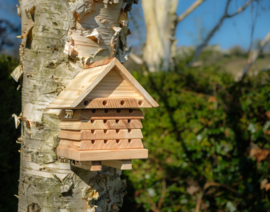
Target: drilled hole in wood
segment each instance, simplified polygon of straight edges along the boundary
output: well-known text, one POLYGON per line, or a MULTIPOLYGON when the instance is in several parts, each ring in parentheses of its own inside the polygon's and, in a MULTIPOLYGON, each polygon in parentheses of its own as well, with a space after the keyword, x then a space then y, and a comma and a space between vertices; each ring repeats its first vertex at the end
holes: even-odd
POLYGON ((91 133, 94 134, 95 134, 95 130, 91 130, 91 133))
POLYGON ((132 129, 128 129, 128 133, 131 133, 132 129))
POLYGON ((104 140, 105 145, 107 142, 107 140, 104 140))
POLYGON ((107 134, 108 130, 104 130, 104 134, 107 134))
POLYGON ((120 141, 121 140, 116 140, 116 143, 119 143, 120 141))
POLYGON ((95 142, 95 140, 90 141, 92 142, 93 145, 95 142))
POLYGON ((117 109, 117 113, 120 113, 121 111, 121 109, 117 109))
POLYGON ((86 106, 90 103, 88 101, 84 101, 84 105, 86 106))
POLYGON ((128 119, 128 123, 131 123, 131 119, 128 119))
POLYGON ((143 101, 141 100, 137 103, 140 105, 144 104, 143 103, 143 101))
POLYGON ((131 143, 133 141, 130 139, 128 139, 128 142, 131 143))
POLYGON ((103 123, 106 124, 107 122, 107 120, 103 120, 103 123))
POLYGON ((92 109, 92 113, 95 113, 97 111, 94 109, 92 109))
POLYGON ((119 120, 116 120, 116 123, 119 123, 119 120))
POLYGON ((109 103, 106 101, 107 100, 103 101, 103 105, 105 106, 109 103))
POLYGON ((119 133, 121 131, 118 129, 117 128, 116 133, 119 133))
POLYGON ((105 109, 105 113, 108 113, 108 109, 105 109))
POLYGON ((95 120, 91 120, 91 123, 94 124, 95 122, 95 120))
POLYGON ((132 113, 134 111, 131 109, 130 108, 129 113, 132 113))
POLYGON ((125 105, 125 101, 123 99, 120 103, 122 106, 125 105))

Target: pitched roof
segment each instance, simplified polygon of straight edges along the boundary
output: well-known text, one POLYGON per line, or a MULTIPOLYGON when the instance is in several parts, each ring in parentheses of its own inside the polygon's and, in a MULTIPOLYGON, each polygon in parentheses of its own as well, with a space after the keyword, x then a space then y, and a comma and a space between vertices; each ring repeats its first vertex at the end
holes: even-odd
POLYGON ((111 58, 109 59, 102 60, 91 64, 80 72, 54 100, 47 108, 64 109, 103 108, 119 108, 130 108, 137 107, 141 108, 148 107, 158 107, 158 104, 128 71, 116 58, 111 58), (113 101, 122 99, 125 104, 116 105, 113 101), (136 100, 144 100, 145 103, 141 104, 133 101, 136 100), (97 103, 102 100, 103 104, 97 103), (107 99, 109 103, 107 106, 107 99))

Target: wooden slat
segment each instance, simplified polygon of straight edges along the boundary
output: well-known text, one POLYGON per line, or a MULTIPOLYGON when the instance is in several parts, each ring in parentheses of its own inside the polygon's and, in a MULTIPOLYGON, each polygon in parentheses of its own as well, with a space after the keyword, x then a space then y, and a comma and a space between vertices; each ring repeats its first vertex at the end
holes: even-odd
POLYGON ((110 167, 116 168, 122 170, 132 170, 132 160, 123 160, 121 161, 102 161, 102 165, 104 165, 110 167))
POLYGON ((59 116, 60 119, 69 121, 76 120, 107 120, 126 119, 144 119, 142 111, 139 109, 89 109, 87 110, 73 110, 75 111, 73 117, 74 118, 68 119, 65 118, 65 110, 62 110, 62 111, 59 116))
POLYGON ((136 139, 116 140, 103 140, 83 141, 79 141, 65 140, 61 139, 59 145, 60 146, 69 148, 73 148, 81 151, 94 150, 101 150, 120 149, 140 149, 144 148, 141 139, 136 139))
POLYGON ((60 145, 57 149, 57 154, 59 157, 63 157, 78 161, 94 161, 115 160, 122 160, 143 159, 147 159, 148 157, 148 150, 146 149, 136 149, 116 150, 99 150, 83 151, 79 151, 72 148, 68 148, 60 147, 60 145))
POLYGON ((144 138, 140 129, 134 129, 130 130, 124 129, 120 129, 118 130, 89 130, 73 131, 61 130, 59 134, 59 138, 63 139, 72 140, 104 140, 127 139, 139 139, 144 138))
POLYGON ((90 130, 113 129, 142 129, 142 124, 140 120, 138 119, 121 120, 117 119, 118 120, 99 120, 79 121, 64 121, 60 122, 59 128, 65 130, 90 130))
POLYGON ((71 165, 73 166, 87 170, 94 171, 100 171, 102 170, 102 166, 101 161, 77 161, 71 160, 71 165))
POLYGON ((102 108, 106 109, 107 108, 151 108, 152 106, 142 98, 101 98, 91 99, 85 98, 83 102, 81 102, 78 106, 78 108, 83 108, 88 109, 95 108, 99 109, 102 108))
POLYGON ((102 170, 102 166, 101 161, 93 161, 92 164, 91 169, 89 170, 94 171, 101 171, 102 170))

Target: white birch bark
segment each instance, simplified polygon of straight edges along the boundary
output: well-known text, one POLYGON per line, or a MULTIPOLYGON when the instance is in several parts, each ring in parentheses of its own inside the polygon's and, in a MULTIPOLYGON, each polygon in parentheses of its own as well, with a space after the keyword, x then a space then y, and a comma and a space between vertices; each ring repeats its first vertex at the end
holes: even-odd
POLYGON ((174 36, 175 32, 177 18, 176 11, 178 3, 178 0, 142 0, 142 5, 144 13, 146 28, 146 43, 144 49, 144 60, 148 66, 149 70, 153 72, 154 71, 161 67, 165 71, 169 69, 172 57, 173 52, 173 48, 175 40, 174 36))
POLYGON ((176 44, 175 33, 178 22, 179 23, 183 20, 206 0, 198 0, 194 1, 188 9, 182 14, 177 17, 176 12, 179 0, 142 0, 142 5, 144 13, 147 34, 146 35, 146 43, 144 49, 144 60, 148 67, 151 72, 155 71, 160 68, 165 71, 169 71, 167 70, 174 67, 175 50, 176 44))
POLYGON ((22 103, 23 113, 19 118, 22 122, 22 136, 17 140, 22 143, 20 151, 21 157, 20 175, 18 196, 19 200, 18 212, 78 212, 82 211, 93 212, 103 212, 118 211, 123 202, 125 186, 125 181, 120 179, 121 171, 106 167, 100 172, 92 172, 71 166, 67 159, 58 159, 55 150, 58 144, 59 121, 58 116, 60 110, 46 110, 47 106, 82 69, 85 63, 115 56, 123 62, 128 52, 126 45, 126 38, 128 34, 126 13, 131 7, 135 0, 32 0, 20 0, 20 5, 17 12, 21 16, 22 26, 22 43, 20 47, 21 60, 20 69, 23 73, 22 96, 22 103))

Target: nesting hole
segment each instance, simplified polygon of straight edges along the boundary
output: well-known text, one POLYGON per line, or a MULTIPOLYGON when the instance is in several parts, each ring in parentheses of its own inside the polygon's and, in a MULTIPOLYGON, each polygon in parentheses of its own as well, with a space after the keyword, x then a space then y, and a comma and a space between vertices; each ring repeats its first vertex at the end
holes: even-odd
POLYGON ((84 101, 84 105, 87 106, 89 103, 89 101, 84 101))
POLYGON ((128 123, 131 123, 131 119, 128 119, 128 123))
POLYGON ((94 109, 92 109, 92 113, 95 113, 97 111, 94 109))
POLYGON ((118 129, 117 128, 116 133, 119 133, 120 131, 120 129, 118 129))
POLYGON ((105 100, 103 102, 104 107, 105 106, 109 103, 105 100))
POLYGON ((91 130, 91 133, 94 134, 95 134, 95 130, 91 130))
POLYGON ((144 104, 143 103, 143 101, 141 100, 137 103, 140 105, 144 104))
POLYGON ((116 140, 116 143, 119 143, 120 141, 121 140, 116 140))
POLYGON ((125 101, 123 99, 120 103, 122 106, 125 105, 125 101))
POLYGON ((132 113, 134 111, 131 109, 130 108, 129 113, 132 113))
POLYGON ((95 120, 91 120, 91 123, 94 124, 95 122, 95 120))
POLYGON ((128 129, 128 133, 131 133, 132 129, 128 129))
POLYGON ((107 140, 104 140, 105 145, 107 142, 107 140))
POLYGON ((119 123, 119 120, 117 118, 116 123, 119 123))
POLYGON ((108 109, 105 109, 105 113, 108 113, 108 109))
POLYGON ((121 109, 117 109, 117 113, 120 113, 121 111, 121 109))
POLYGON ((93 145, 95 142, 95 140, 90 141, 92 142, 93 145))
POLYGON ((103 123, 106 124, 107 122, 107 120, 103 120, 103 123))
POLYGON ((128 142, 131 143, 133 141, 130 139, 128 139, 128 142))
POLYGON ((104 134, 107 134, 108 132, 108 130, 104 130, 104 134))

